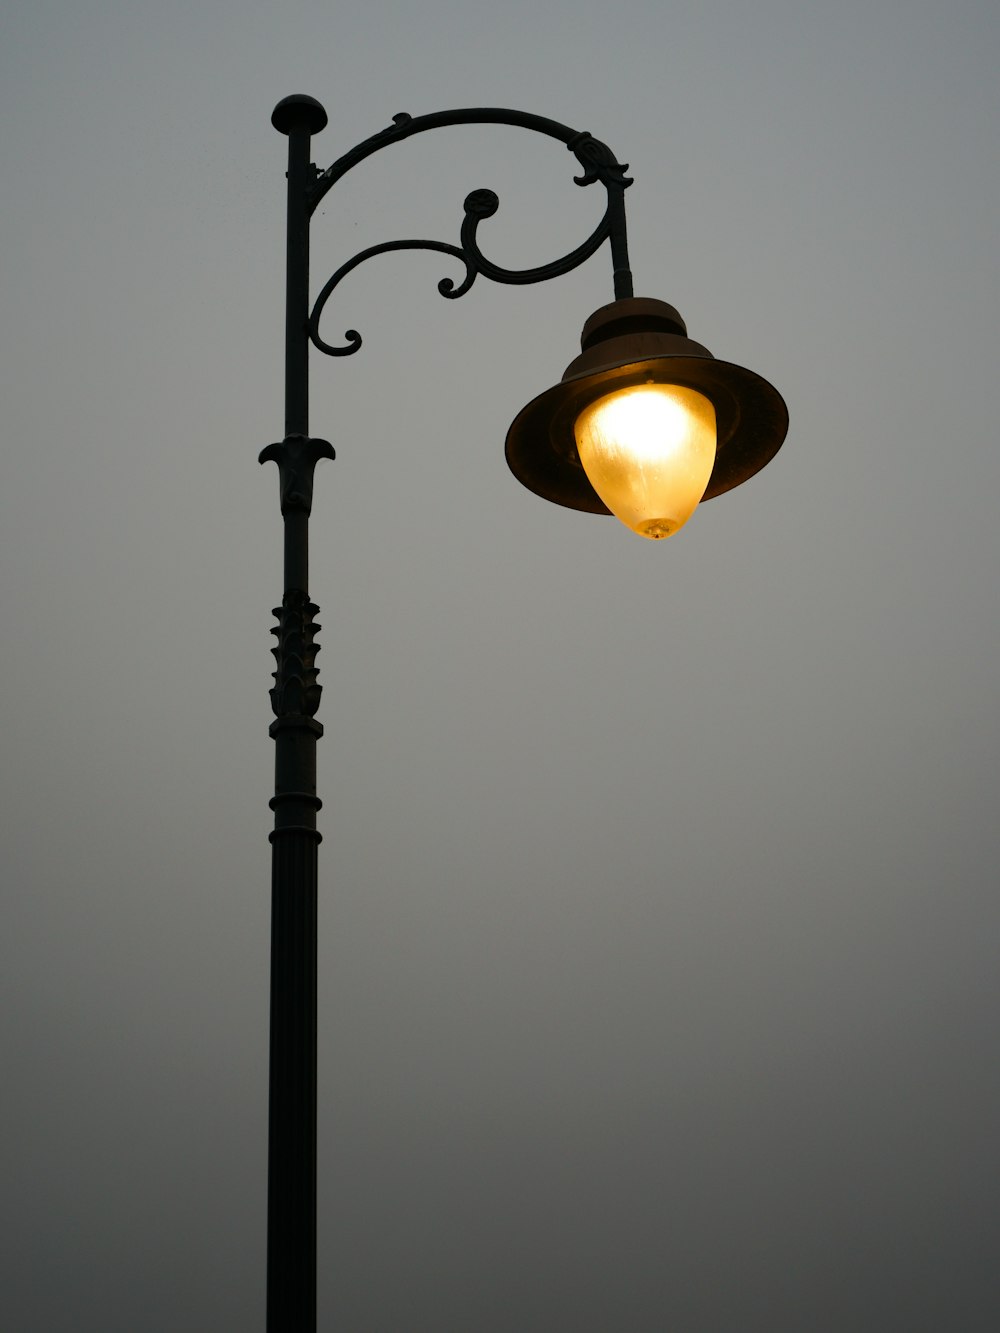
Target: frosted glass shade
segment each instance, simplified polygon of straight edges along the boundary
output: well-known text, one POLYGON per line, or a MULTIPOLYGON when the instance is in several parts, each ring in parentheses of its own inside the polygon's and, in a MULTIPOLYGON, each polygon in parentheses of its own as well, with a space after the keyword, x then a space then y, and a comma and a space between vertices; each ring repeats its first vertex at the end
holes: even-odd
POLYGON ((647 538, 660 539, 676 533, 694 512, 708 485, 715 462, 717 435, 715 410, 710 400, 695 390, 676 385, 651 383, 618 390, 589 404, 577 418, 574 430, 579 459, 593 488, 610 511, 635 532, 647 538))

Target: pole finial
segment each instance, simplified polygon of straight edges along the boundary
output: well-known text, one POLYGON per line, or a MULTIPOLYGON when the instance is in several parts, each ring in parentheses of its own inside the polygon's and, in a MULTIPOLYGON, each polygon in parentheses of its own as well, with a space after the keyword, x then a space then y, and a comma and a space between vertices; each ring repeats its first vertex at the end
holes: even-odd
POLYGON ((310 134, 319 133, 328 123, 327 113, 319 101, 305 94, 293 94, 281 100, 274 109, 271 116, 272 124, 280 133, 288 135, 301 126, 307 128, 310 134))

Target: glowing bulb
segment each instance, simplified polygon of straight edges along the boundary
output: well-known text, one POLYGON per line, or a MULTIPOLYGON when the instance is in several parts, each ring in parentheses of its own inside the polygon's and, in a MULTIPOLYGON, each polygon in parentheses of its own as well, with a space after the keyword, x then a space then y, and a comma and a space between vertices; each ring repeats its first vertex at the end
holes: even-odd
POLYGON ((714 466, 716 450, 716 419, 713 404, 701 393, 682 386, 652 383, 618 390, 592 403, 581 412, 575 424, 576 450, 589 480, 606 507, 636 533, 655 540, 677 533, 695 510, 708 485, 714 466))

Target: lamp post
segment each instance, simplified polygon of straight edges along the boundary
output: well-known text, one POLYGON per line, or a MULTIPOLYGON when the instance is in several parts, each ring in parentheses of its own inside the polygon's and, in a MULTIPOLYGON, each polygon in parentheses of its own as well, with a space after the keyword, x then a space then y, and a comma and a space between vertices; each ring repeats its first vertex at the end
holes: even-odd
POLYGON ((269 1111, 267 1321, 268 1333, 313 1333, 316 1319, 317 854, 316 742, 324 730, 316 718, 321 693, 316 670, 316 607, 308 592, 308 526, 316 462, 335 455, 329 441, 309 436, 308 366, 309 342, 330 356, 356 353, 362 337, 349 329, 342 345, 330 345, 319 333, 321 314, 340 281, 363 261, 390 250, 425 249, 451 256, 465 265, 463 280, 441 279, 438 291, 449 300, 465 295, 477 277, 522 286, 566 274, 610 243, 615 300, 595 313, 584 326, 581 351, 557 384, 522 410, 507 433, 506 457, 513 474, 534 493, 561 505, 592 513, 614 513, 639 534, 656 540, 677 532, 700 502, 733 488, 764 466, 777 451, 787 431, 787 412, 779 393, 751 371, 714 359, 705 347, 689 339, 679 312, 664 302, 633 297, 623 195, 631 180, 608 147, 588 134, 533 114, 498 108, 461 109, 417 117, 402 114, 321 172, 311 161, 310 138, 328 123, 325 109, 312 97, 294 94, 277 104, 271 122, 288 140, 284 438, 261 451, 260 460, 277 462, 284 529, 284 592, 277 616, 271 735, 276 742, 273 808, 269 1111), (602 221, 579 247, 548 265, 512 271, 492 263, 479 248, 478 227, 499 208, 496 194, 480 188, 466 197, 458 244, 432 240, 398 240, 366 248, 339 267, 309 308, 309 240, 311 216, 327 192, 354 166, 388 145, 437 127, 477 123, 521 127, 563 142, 583 168, 577 185, 602 184, 608 199, 602 221))

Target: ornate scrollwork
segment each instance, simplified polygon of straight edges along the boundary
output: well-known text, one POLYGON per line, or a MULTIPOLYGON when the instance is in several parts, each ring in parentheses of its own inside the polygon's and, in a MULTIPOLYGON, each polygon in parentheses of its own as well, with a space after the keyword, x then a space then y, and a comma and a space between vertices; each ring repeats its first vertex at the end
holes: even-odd
POLYGON ((493 216, 499 208, 499 196, 493 191, 486 188, 480 188, 469 193, 464 202, 464 208, 466 215, 473 216, 478 219, 483 219, 493 216))
POLYGON ((629 163, 618 163, 612 150, 604 143, 593 137, 589 132, 583 131, 566 145, 576 156, 584 170, 584 175, 573 178, 576 184, 585 187, 600 180, 609 190, 614 188, 625 189, 634 182, 626 176, 629 163))
POLYGON ((325 194, 347 171, 381 148, 422 131, 444 125, 475 123, 500 123, 528 128, 561 140, 577 158, 584 173, 573 178, 580 187, 599 182, 607 189, 608 203, 603 217, 589 237, 574 250, 550 263, 523 270, 506 269, 486 258, 479 245, 477 235, 479 224, 497 213, 499 197, 490 189, 476 189, 466 197, 459 245, 441 241, 412 239, 392 241, 366 248, 338 268, 320 291, 309 318, 309 338, 320 351, 332 356, 346 356, 358 351, 363 341, 356 329, 346 329, 344 345, 331 345, 319 333, 320 319, 328 300, 341 281, 363 262, 377 255, 405 249, 424 249, 452 256, 465 265, 465 277, 458 283, 446 276, 438 282, 438 290, 446 299, 456 299, 469 291, 478 275, 499 283, 521 285, 537 283, 567 273, 593 255, 607 239, 611 238, 616 296, 631 294, 631 275, 628 269, 623 194, 632 181, 626 175, 628 164, 619 163, 609 147, 586 132, 576 132, 561 124, 525 113, 487 108, 440 113, 416 118, 402 112, 394 116, 392 124, 361 143, 317 176, 310 193, 309 204, 313 211, 325 194))
POLYGON ((442 278, 438 284, 439 293, 450 300, 465 295, 476 277, 476 269, 469 255, 458 247, 445 242, 412 239, 388 242, 370 247, 360 252, 338 269, 325 284, 314 305, 309 324, 310 339, 318 349, 331 356, 344 356, 352 354, 360 348, 362 341, 361 335, 354 329, 345 330, 346 345, 335 346, 325 342, 319 333, 319 323, 324 308, 330 296, 341 280, 367 259, 379 254, 400 250, 423 249, 448 254, 464 262, 466 270, 465 277, 457 287, 451 278, 442 278))
POLYGON ((465 199, 465 217, 461 231, 462 247, 468 262, 472 264, 475 270, 491 280, 502 284, 523 285, 539 282, 567 273, 593 255, 610 233, 611 219, 611 203, 594 232, 583 244, 568 254, 548 264, 525 270, 510 270, 493 263, 482 253, 477 240, 477 230, 481 221, 494 215, 500 203, 495 193, 482 189, 473 192, 465 199))

